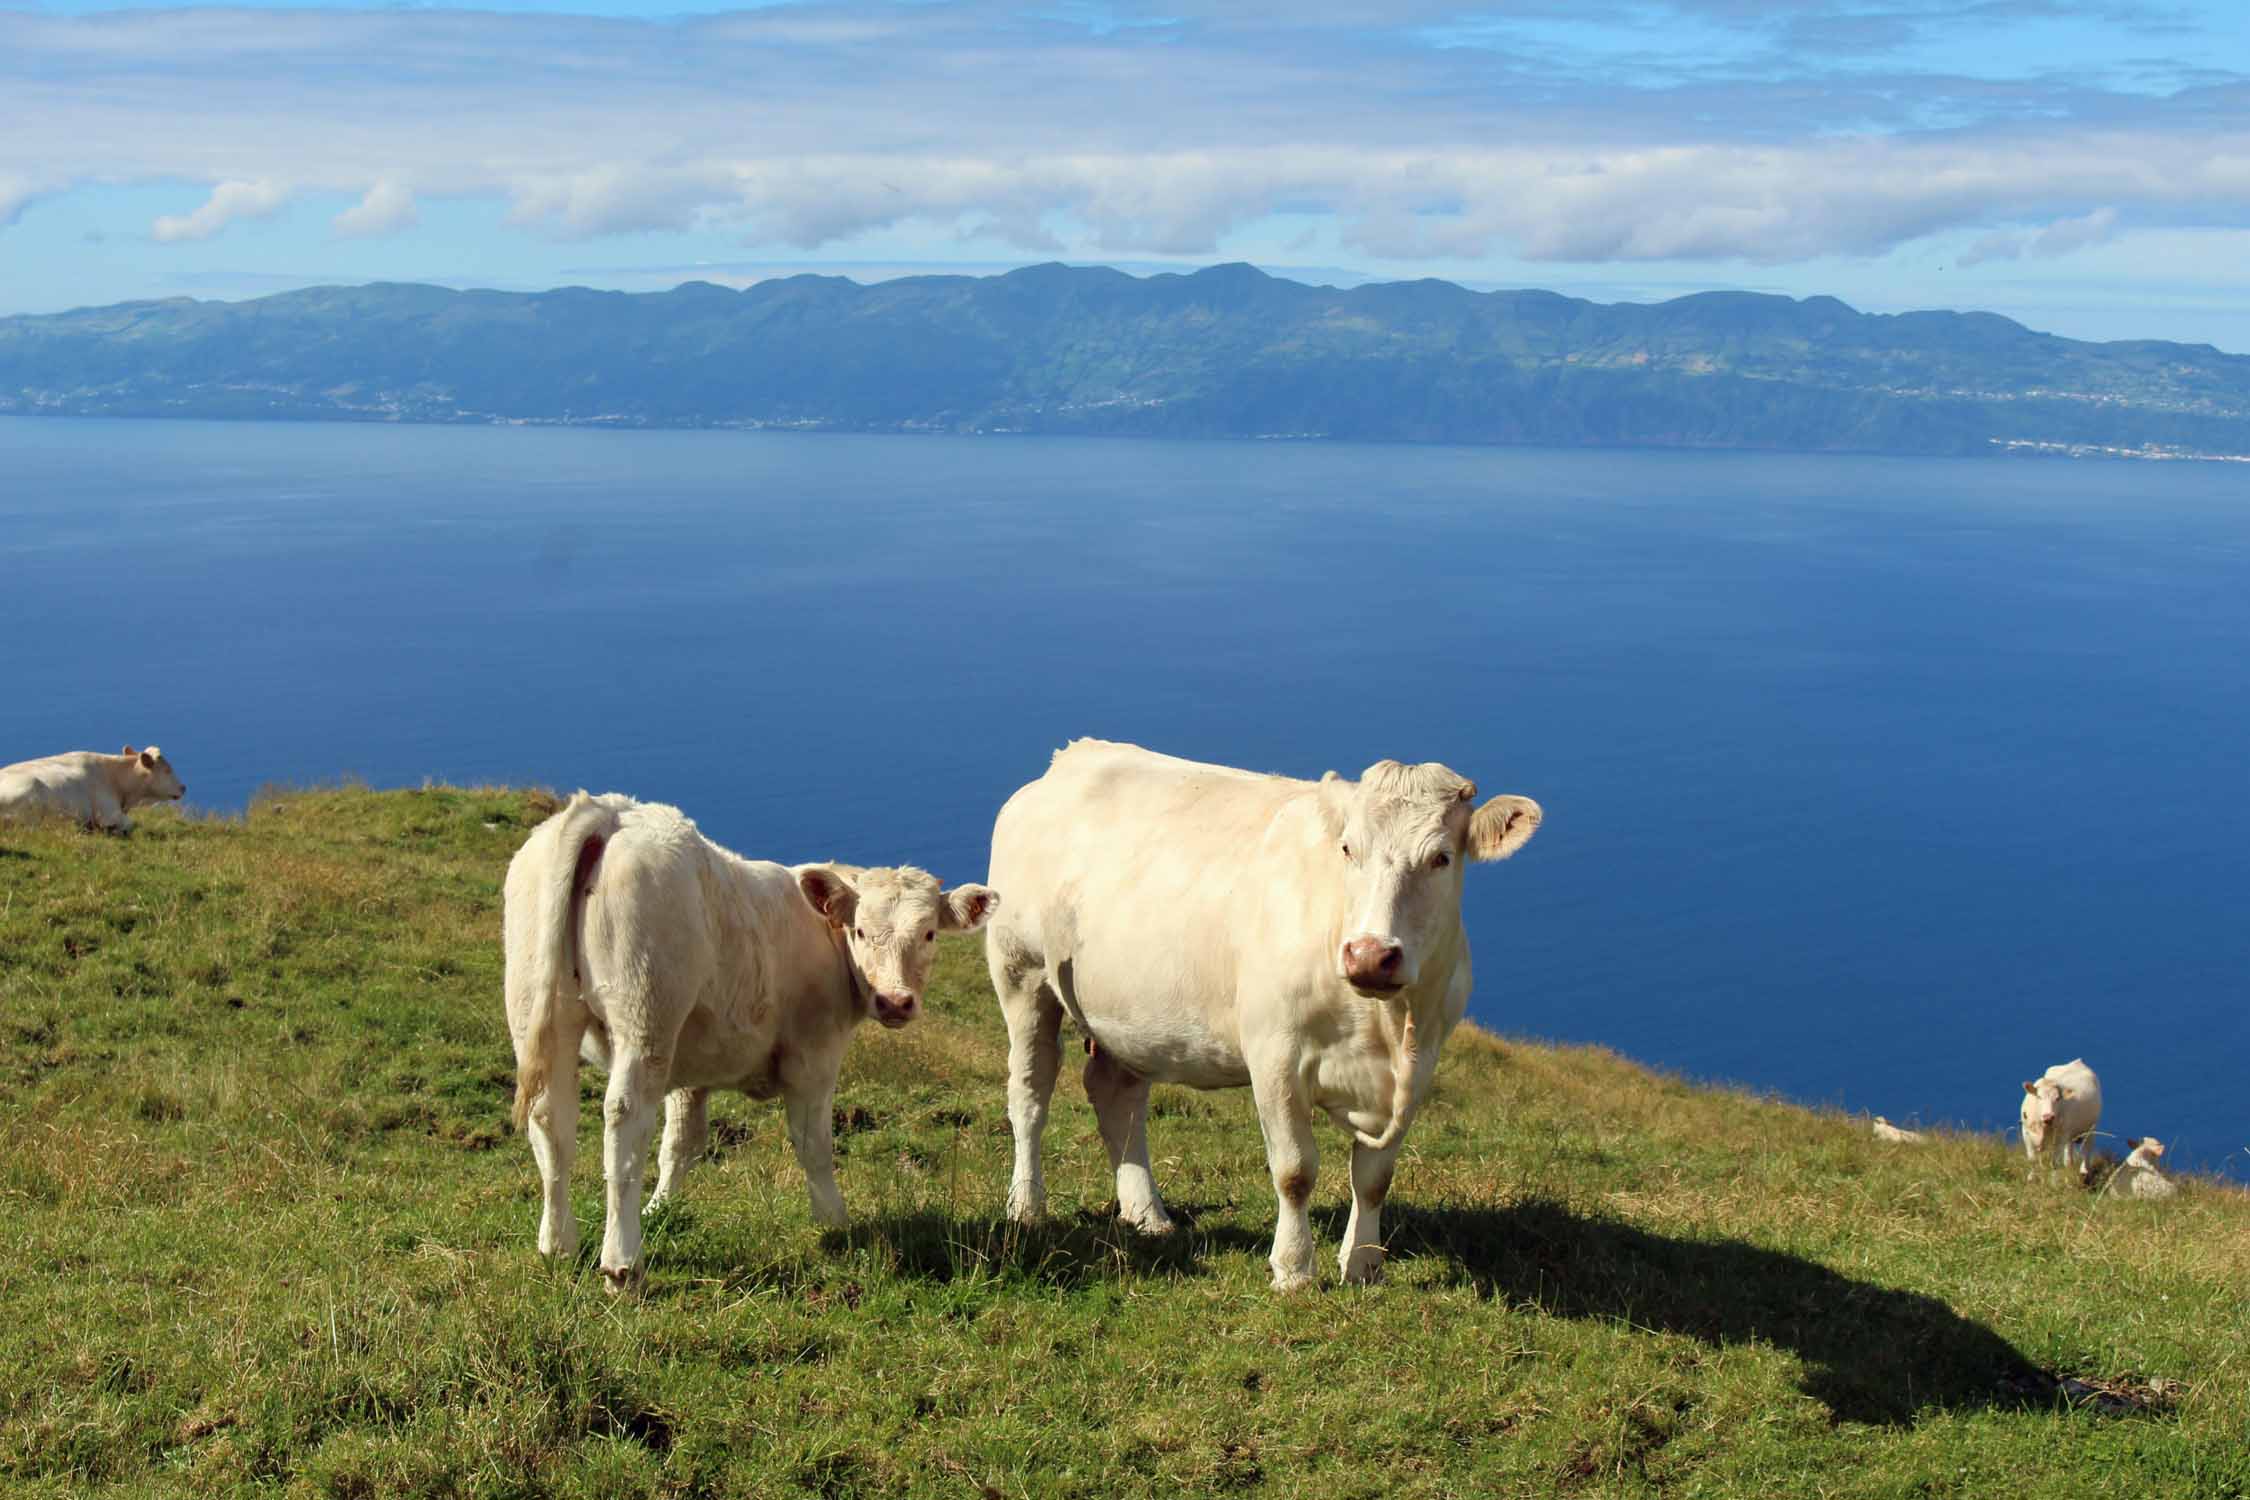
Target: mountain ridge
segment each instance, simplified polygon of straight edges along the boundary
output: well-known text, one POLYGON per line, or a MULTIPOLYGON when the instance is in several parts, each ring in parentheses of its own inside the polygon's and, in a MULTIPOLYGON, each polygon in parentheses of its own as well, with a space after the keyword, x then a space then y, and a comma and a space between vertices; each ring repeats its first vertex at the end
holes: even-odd
POLYGON ((1966 454, 2028 449, 2250 454, 2250 356, 2155 340, 2080 342, 1983 312, 1861 313, 1840 299, 1712 290, 1656 303, 1601 303, 1536 289, 1479 292, 1434 278, 1335 289, 1286 280, 1239 262, 1147 277, 1051 262, 992 276, 924 275, 871 283, 807 273, 732 289, 699 280, 644 294, 570 286, 533 293, 451 289, 403 281, 307 288, 234 303, 177 298, 0 319, 0 413, 966 432, 1029 432, 1966 454))

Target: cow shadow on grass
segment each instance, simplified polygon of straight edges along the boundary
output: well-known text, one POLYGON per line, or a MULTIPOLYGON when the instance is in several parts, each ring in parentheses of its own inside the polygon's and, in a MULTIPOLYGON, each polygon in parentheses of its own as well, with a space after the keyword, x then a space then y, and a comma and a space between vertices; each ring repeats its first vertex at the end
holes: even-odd
MULTIPOLYGON (((1495 1207, 1404 1208, 1386 1227, 1394 1267, 1410 1256, 1436 1260, 1451 1284, 1468 1286, 1485 1298, 1558 1316, 1691 1336, 1715 1347, 1762 1343, 1793 1352, 1805 1365, 1803 1389, 1841 1422, 1910 1426, 1925 1412, 2051 1404, 2056 1383, 1996 1332, 1959 1315, 1938 1298, 1854 1279, 1812 1260, 1735 1240, 1668 1237, 1541 1198, 1495 1207)), ((1343 1227, 1340 1210, 1325 1227, 1332 1236, 1343 1227)))
MULTIPOLYGON (((1789 1351, 1804 1363, 1803 1389, 1841 1422, 1908 1427, 1927 1412, 2053 1405, 2057 1383, 2010 1343, 1931 1296, 1852 1278, 1816 1261, 1736 1240, 1671 1237, 1537 1198, 1505 1205, 1420 1208, 1394 1199, 1385 1222, 1393 1272, 1403 1278, 1414 1260, 1435 1264, 1439 1280, 1512 1307, 1654 1332, 1688 1335, 1716 1348, 1761 1344, 1789 1351)), ((928 1211, 874 1218, 823 1236, 827 1253, 874 1250, 907 1278, 945 1284, 968 1278, 1020 1279, 1063 1289, 1141 1277, 1199 1277, 1211 1274, 1213 1257, 1247 1253, 1261 1263, 1270 1249, 1271 1222, 1232 1223, 1233 1207, 1174 1205, 1179 1226, 1170 1236, 1146 1237, 1092 1211, 1030 1227, 928 1211)), ((1315 1211, 1326 1275, 1347 1214, 1340 1206, 1315 1211)))
POLYGON ((1020 1279, 1063 1290, 1136 1276, 1200 1277, 1210 1274, 1209 1256, 1253 1249, 1263 1256, 1271 1234, 1204 1220, 1224 1212, 1211 1206, 1166 1204, 1177 1225, 1170 1234, 1149 1237, 1125 1226, 1112 1214, 1087 1211, 1026 1226, 1005 1219, 957 1218, 935 1210, 882 1216, 824 1234, 822 1248, 830 1253, 871 1249, 890 1262, 901 1277, 945 1284, 969 1277, 1020 1279))

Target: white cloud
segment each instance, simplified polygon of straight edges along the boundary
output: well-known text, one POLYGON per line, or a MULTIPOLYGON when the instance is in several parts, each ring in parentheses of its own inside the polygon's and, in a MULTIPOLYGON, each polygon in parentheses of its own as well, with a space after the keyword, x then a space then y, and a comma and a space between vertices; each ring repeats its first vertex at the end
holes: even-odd
POLYGON ((419 211, 413 194, 401 181, 386 177, 371 186, 357 204, 336 215, 331 226, 336 234, 347 237, 374 237, 391 234, 415 226, 419 221, 419 211))
MULTIPOLYGON (((1044 255, 1223 253, 1230 235, 1276 211, 1322 219, 1355 251, 1396 261, 1508 255, 1547 262, 1786 261, 1880 254, 1931 234, 1989 235, 1984 257, 2064 255, 2132 225, 2228 226, 2250 218, 2250 109, 2238 84, 2201 87, 2167 98, 2104 92, 2079 80, 1994 81, 1831 72, 1808 55, 1789 76, 1633 85, 1525 46, 1427 47, 1405 29, 1454 8, 1333 5, 1188 6, 1175 23, 1137 25, 1129 3, 1074 24, 999 1, 905 6, 810 0, 802 4, 666 22, 466 11, 134 10, 75 18, 0 9, 0 91, 17 126, 0 135, 0 225, 11 213, 8 183, 185 181, 211 190, 201 209, 156 221, 159 240, 195 240, 314 192, 356 197, 332 223, 339 236, 389 234, 416 222, 416 195, 502 200, 517 226, 564 240, 723 227, 748 245, 812 249, 901 225, 980 234, 1044 255)), ((1680 0, 1710 21, 1762 12, 1748 0, 1680 0)), ((1865 9, 1810 0, 1792 13, 1847 19, 1865 9)), ((1508 14, 1567 12, 1559 0, 1508 14)))
POLYGON ((1981 237, 1963 253, 1956 262, 1964 269, 1999 260, 2052 259, 2107 242, 2117 236, 2118 214, 2114 207, 2106 205, 2082 216, 2059 219, 2035 231, 2005 231, 1981 237))
POLYGON ((0 171, 0 230, 14 223, 32 200, 39 195, 39 191, 30 177, 0 171))
POLYGON ((270 218, 289 197, 286 188, 270 179, 221 181, 213 188, 204 203, 190 214, 158 216, 151 225, 151 236, 160 243, 180 243, 210 239, 236 220, 270 218))

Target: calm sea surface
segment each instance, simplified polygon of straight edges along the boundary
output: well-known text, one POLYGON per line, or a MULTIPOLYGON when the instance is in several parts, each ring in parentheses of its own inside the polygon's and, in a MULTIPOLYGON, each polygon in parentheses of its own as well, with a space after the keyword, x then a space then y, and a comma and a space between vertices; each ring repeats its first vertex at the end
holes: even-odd
POLYGON ((921 862, 950 881, 982 877, 992 814, 1069 737, 1098 734, 1199 758, 1311 776, 1388 757, 1442 760, 1494 791, 1536 796, 1549 818, 1522 856, 1469 877, 1477 1018, 1507 1033, 1601 1043, 1666 1068, 1912 1121, 2013 1127, 2020 1080, 2082 1053, 2104 1077, 2107 1129, 2161 1135, 2194 1165, 2250 1167, 2250 473, 2238 466, 1428 448, 0 419, 0 762, 67 748, 161 742, 202 807, 237 811, 267 781, 506 781, 619 790, 683 805, 714 838, 753 856, 921 862))

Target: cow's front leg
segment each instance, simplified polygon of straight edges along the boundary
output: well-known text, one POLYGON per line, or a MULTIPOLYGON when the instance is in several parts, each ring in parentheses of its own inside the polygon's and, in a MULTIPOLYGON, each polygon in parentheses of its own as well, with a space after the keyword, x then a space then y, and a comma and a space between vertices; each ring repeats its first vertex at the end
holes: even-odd
POLYGON ((1046 1198, 1041 1157, 1043 1133, 1060 1064, 1059 1032, 1064 1012, 1058 1000, 1046 986, 1043 973, 1024 962, 1005 962, 996 957, 992 962, 1010 1040, 1007 1102, 1014 1147, 1014 1165, 1008 1201, 1008 1216, 1020 1223, 1034 1223, 1046 1214, 1046 1198))
POLYGON ((835 1181, 832 1114, 834 1078, 821 1082, 809 1082, 790 1088, 784 1095, 787 1130, 791 1143, 806 1178, 812 1215, 816 1222, 829 1227, 842 1227, 847 1221, 844 1205, 835 1181))
POLYGON ((1314 1246, 1308 1208, 1318 1169, 1318 1147, 1312 1129, 1310 1106, 1300 1079, 1290 1069, 1253 1067, 1252 1086, 1278 1202, 1276 1234, 1270 1259, 1273 1288, 1287 1292, 1312 1285, 1316 1280, 1314 1246))
POLYGON ((1351 1169, 1353 1204, 1338 1261, 1344 1281, 1354 1284, 1371 1284, 1381 1280, 1384 1260, 1380 1224, 1382 1208, 1391 1185, 1398 1145, 1379 1152, 1354 1142, 1351 1169))
POLYGON ((708 1088, 676 1089, 665 1097, 665 1125, 659 1152, 659 1178, 648 1206, 651 1210, 668 1200, 677 1189, 689 1168, 705 1150, 708 1138, 708 1088))
POLYGON ((665 1092, 667 1067, 638 1046, 616 1045, 604 1106, 606 1225, 600 1265, 613 1290, 621 1289, 634 1277, 641 1250, 641 1193, 649 1147, 656 1131, 659 1104, 665 1092))

